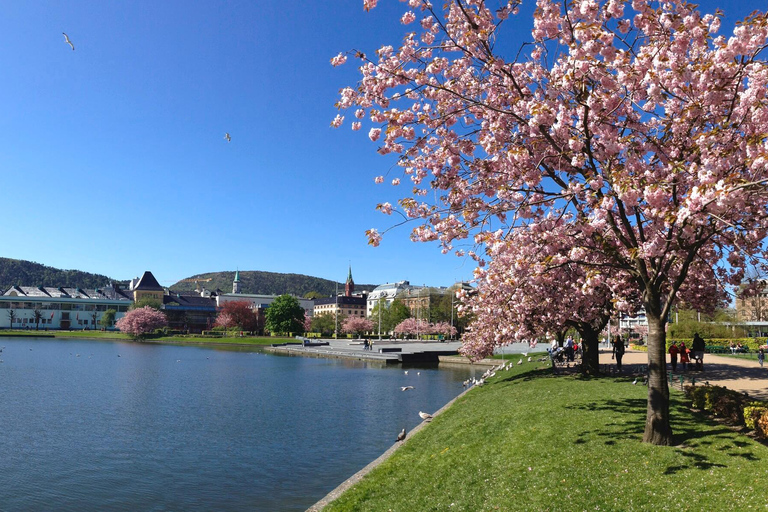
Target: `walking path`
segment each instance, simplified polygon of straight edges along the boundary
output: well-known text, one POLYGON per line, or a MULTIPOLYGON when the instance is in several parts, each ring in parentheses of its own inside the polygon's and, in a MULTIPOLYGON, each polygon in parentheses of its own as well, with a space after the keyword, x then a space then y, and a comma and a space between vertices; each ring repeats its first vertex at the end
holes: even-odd
MULTIPOLYGON (((704 371, 689 370, 685 372, 681 371, 682 366, 678 362, 677 371, 673 376, 672 386, 679 386, 679 375, 684 375, 686 384, 694 377, 697 384, 707 382, 713 385, 723 386, 729 389, 747 393, 752 397, 762 400, 768 400, 768 367, 760 367, 757 361, 733 357, 704 354, 704 371)), ((647 352, 627 350, 623 358, 623 373, 627 375, 642 374, 642 366, 647 366, 647 352)), ((611 351, 607 349, 600 349, 600 365, 615 365, 616 361, 611 359, 611 351)), ((671 372, 671 367, 667 356, 667 370, 671 372)))

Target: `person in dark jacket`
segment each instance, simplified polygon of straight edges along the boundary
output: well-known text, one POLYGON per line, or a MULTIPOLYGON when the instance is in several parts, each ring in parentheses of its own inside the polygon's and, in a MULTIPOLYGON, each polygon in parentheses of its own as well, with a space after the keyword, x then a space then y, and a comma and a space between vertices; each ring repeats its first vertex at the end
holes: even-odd
POLYGON ((616 360, 617 371, 621 372, 622 368, 622 359, 625 352, 625 348, 624 343, 620 335, 616 335, 613 346, 613 355, 616 360))
POLYGON ((693 339, 691 348, 693 352, 693 357, 696 363, 695 368, 700 371, 703 370, 703 360, 705 349, 705 342, 701 336, 697 333, 695 333, 693 339))

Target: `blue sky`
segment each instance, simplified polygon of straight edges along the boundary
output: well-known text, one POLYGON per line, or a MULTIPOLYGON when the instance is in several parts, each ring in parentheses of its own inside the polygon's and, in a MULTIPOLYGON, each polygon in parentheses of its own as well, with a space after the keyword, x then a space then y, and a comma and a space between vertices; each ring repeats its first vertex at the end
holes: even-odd
MULTIPOLYGON (((473 261, 441 254, 437 245, 409 242, 407 225, 388 232, 379 248, 368 247, 364 232, 373 226, 382 231, 397 220, 374 211, 377 203, 396 200, 392 187, 373 184, 375 175, 400 176, 392 158, 379 156, 366 136, 369 126, 352 133, 348 122, 340 129, 330 129, 340 88, 357 83, 355 62, 334 69, 328 62, 337 53, 355 48, 371 54, 383 43, 397 45, 406 29, 397 22, 406 6, 394 0, 382 0, 373 12, 362 11, 362 0, 331 0, 315 2, 220 1, 104 2, 5 2, 0 8, 3 113, 0 117, 0 166, 4 220, 0 224, 1 256, 29 260, 60 268, 75 268, 126 280, 150 269, 164 285, 197 273, 234 269, 300 273, 344 281, 350 262, 356 282, 373 284, 408 279, 414 284, 443 285, 471 277, 473 261), (75 46, 72 52, 61 32, 66 32, 75 46)), ((764 5, 752 0, 728 7, 721 34, 730 34, 734 19, 764 5)), ((530 16, 519 19, 521 37, 525 36, 530 16)), ((701 9, 709 13, 717 3, 706 0, 701 9)))

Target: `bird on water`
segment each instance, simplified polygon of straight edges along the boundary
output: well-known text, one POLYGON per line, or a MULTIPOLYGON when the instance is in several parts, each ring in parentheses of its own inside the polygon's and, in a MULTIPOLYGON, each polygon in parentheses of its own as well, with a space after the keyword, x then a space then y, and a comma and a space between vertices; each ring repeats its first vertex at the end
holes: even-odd
POLYGON ((401 391, 405 391, 410 390, 415 388, 412 386, 403 386, 402 388, 401 386, 401 391))

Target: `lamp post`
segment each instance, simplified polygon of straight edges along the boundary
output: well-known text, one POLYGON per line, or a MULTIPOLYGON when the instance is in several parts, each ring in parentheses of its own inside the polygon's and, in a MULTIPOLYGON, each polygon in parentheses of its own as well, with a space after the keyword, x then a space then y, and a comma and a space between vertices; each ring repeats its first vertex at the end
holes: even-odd
POLYGON ((381 343, 381 302, 380 304, 381 298, 381 291, 377 301, 378 311, 378 339, 381 343))
POLYGON ((338 339, 338 281, 334 284, 336 285, 335 304, 335 322, 334 339, 338 339))
POLYGON ((451 292, 451 330, 450 334, 451 336, 451 340, 455 339, 454 338, 453 328, 454 318, 454 304, 455 292, 451 292))

